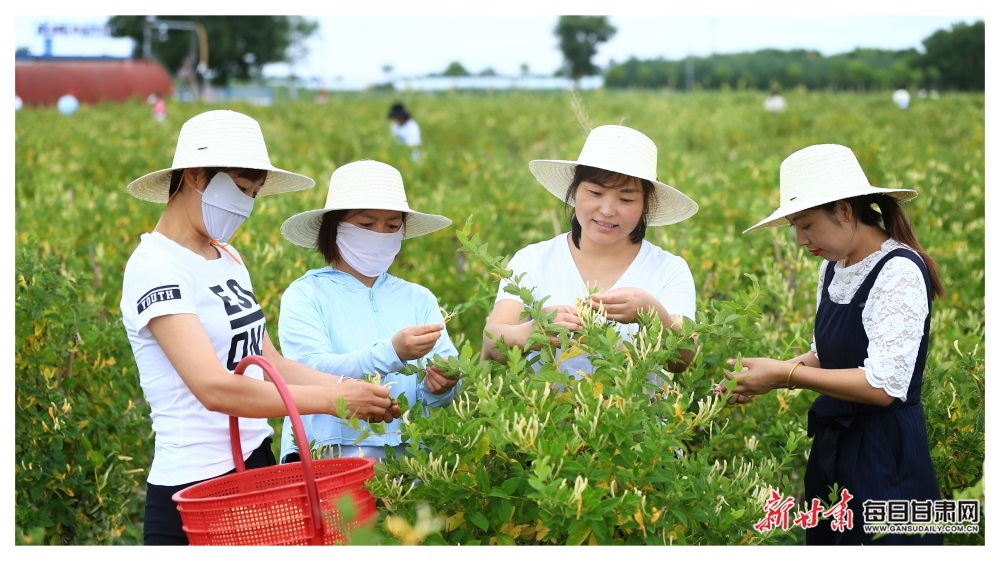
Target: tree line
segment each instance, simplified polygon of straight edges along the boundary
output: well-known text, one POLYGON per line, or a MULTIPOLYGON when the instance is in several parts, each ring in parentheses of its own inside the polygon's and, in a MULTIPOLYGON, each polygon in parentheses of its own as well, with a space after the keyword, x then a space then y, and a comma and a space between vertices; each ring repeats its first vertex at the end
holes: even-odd
MULTIPOLYGON (((713 89, 760 90, 802 87, 810 89, 867 91, 902 88, 962 91, 985 91, 985 23, 981 20, 971 24, 957 23, 947 30, 939 30, 922 41, 924 52, 912 49, 898 51, 862 48, 828 57, 816 51, 767 49, 751 52, 694 57, 677 60, 632 58, 620 63, 612 61, 604 70, 592 63, 600 44, 609 41, 617 31, 606 16, 560 16, 554 31, 565 62, 554 74, 578 80, 585 76, 602 75, 607 89, 713 89)), ((108 22, 112 36, 135 39, 134 57, 154 56, 170 71, 223 86, 231 81, 260 78, 263 65, 282 61, 292 64, 306 54, 305 42, 318 28, 318 23, 301 17, 271 16, 167 16, 166 21, 198 23, 212 44, 201 51, 197 34, 167 25, 159 16, 113 16, 108 22), (197 52, 207 52, 207 60, 203 68, 196 59, 197 52)), ((451 76, 470 74, 456 61, 440 75, 451 76)))
MULTIPOLYGON (((691 57, 679 60, 640 60, 633 57, 622 63, 611 62, 603 74, 606 88, 624 88, 718 89, 759 90, 803 87, 810 89, 867 91, 902 88, 965 91, 985 91, 985 25, 981 20, 971 24, 955 23, 950 30, 939 30, 922 41, 925 53, 912 49, 898 51, 862 48, 828 57, 814 50, 783 50, 770 49, 734 54, 716 54, 706 57, 691 57)), ((571 54, 564 50, 564 55, 569 62, 571 54)))
MULTIPOLYGON (((554 30, 563 54, 563 64, 554 74, 578 80, 585 76, 603 76, 605 87, 612 89, 775 90, 803 87, 812 90, 842 90, 863 91, 905 88, 942 90, 981 91, 985 90, 985 28, 983 20, 973 24, 957 23, 949 30, 940 30, 923 40, 924 54, 915 49, 895 50, 859 48, 847 53, 824 57, 819 51, 800 49, 785 51, 774 49, 671 60, 662 59, 642 60, 632 57, 621 63, 611 62, 605 70, 592 63, 600 44, 611 39, 618 30, 603 16, 561 16, 554 30)), ((458 61, 451 63, 440 76, 472 76, 458 61)), ((491 68, 478 75, 495 75, 491 68)))

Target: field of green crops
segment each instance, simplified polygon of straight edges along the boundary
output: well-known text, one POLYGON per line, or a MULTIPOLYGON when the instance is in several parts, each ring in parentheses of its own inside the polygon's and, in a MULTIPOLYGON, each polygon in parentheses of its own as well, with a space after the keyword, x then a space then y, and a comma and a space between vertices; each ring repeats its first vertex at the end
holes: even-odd
MULTIPOLYGON (((683 191, 701 206, 697 215, 679 224, 648 230, 647 239, 688 260, 696 282, 699 312, 714 302, 735 300, 757 277, 761 291, 757 349, 788 356, 807 347, 811 332, 818 260, 797 246, 786 227, 742 236, 741 231, 768 215, 777 205, 779 164, 791 152, 812 144, 837 143, 852 147, 873 186, 915 188, 920 196, 905 206, 926 251, 937 260, 946 295, 935 303, 925 391, 929 419, 951 419, 953 436, 938 434, 947 427, 930 427, 941 488, 957 492, 981 483, 983 444, 982 431, 985 340, 985 111, 983 94, 946 94, 935 100, 916 100, 907 111, 894 107, 888 93, 854 94, 787 92, 788 111, 774 116, 762 110, 763 94, 749 93, 582 92, 583 115, 564 92, 399 95, 423 129, 423 159, 417 164, 390 139, 385 113, 394 97, 335 96, 322 105, 301 101, 266 107, 227 105, 260 121, 273 165, 315 178, 318 186, 307 191, 258 199, 253 214, 231 241, 245 257, 275 345, 281 292, 294 278, 323 264, 319 255, 282 240, 278 226, 291 214, 323 206, 331 172, 339 166, 365 157, 389 163, 401 171, 413 209, 450 216, 456 227, 405 242, 391 272, 432 289, 444 307, 458 312, 448 326, 456 346, 480 350, 483 323, 495 297, 496 281, 485 265, 464 251, 455 233, 467 224, 493 256, 508 256, 521 247, 569 229, 561 203, 538 185, 526 166, 531 159, 576 159, 585 138, 584 125, 623 124, 644 132, 657 144, 659 179, 683 191)), ((15 179, 18 328, 16 345, 18 457, 24 459, 47 441, 70 451, 17 465, 18 526, 26 535, 34 528, 45 528, 45 543, 133 543, 152 436, 118 307, 123 268, 141 233, 152 230, 163 207, 134 199, 124 191, 130 180, 170 165, 179 127, 189 116, 221 106, 172 104, 165 124, 153 120, 148 106, 138 104, 85 106, 69 117, 50 109, 20 110, 15 119, 15 179), (104 516, 102 531, 81 530, 94 519, 85 516, 59 522, 57 513, 35 518, 23 502, 53 496, 69 504, 91 495, 91 510, 101 511, 109 490, 93 483, 112 468, 119 473, 122 517, 104 516), (72 299, 38 301, 26 270, 38 278, 54 274, 73 281, 72 299), (41 318, 62 326, 72 334, 54 344, 40 328, 23 325, 41 318), (46 378, 30 400, 19 385, 28 375, 46 378), (117 442, 113 419, 132 428, 117 442), (94 372, 104 389, 91 386, 81 372, 94 372), (101 413, 76 414, 97 402, 106 404, 101 413), (97 414, 109 417, 101 434, 87 433, 99 424, 97 414), (54 439, 56 426, 72 427, 72 435, 54 439), (45 392, 54 391, 73 406, 69 408, 45 392), (73 402, 86 387, 89 403, 73 402)), ((710 365, 743 349, 708 346, 701 351, 710 365)), ((805 426, 803 415, 784 422, 805 426)))

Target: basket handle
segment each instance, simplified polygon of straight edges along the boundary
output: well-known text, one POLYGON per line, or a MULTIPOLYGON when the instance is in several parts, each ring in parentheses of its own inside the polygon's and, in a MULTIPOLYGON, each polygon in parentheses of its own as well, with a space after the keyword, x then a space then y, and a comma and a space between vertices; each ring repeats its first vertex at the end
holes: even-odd
MULTIPOLYGON (((234 373, 241 376, 249 365, 253 364, 259 366, 265 371, 277 389, 287 410, 292 426, 294 435, 300 449, 300 458, 315 531, 314 539, 321 543, 321 538, 324 532, 323 520, 321 516, 319 495, 313 472, 311 455, 308 450, 302 451, 302 442, 308 447, 308 443, 297 407, 286 384, 281 376, 269 361, 260 355, 248 355, 240 361, 234 373)), ((238 472, 245 471, 238 421, 238 417, 230 416, 229 424, 234 463, 238 472)))

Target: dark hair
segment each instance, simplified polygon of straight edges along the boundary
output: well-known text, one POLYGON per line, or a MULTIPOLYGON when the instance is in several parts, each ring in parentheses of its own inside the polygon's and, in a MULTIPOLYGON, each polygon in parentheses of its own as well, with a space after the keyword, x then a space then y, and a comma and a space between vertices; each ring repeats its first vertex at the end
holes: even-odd
POLYGON ((410 115, 402 103, 396 101, 391 107, 387 117, 393 119, 402 118, 407 121, 410 117, 410 115))
MULTIPOLYGON (((206 167, 201 168, 206 175, 211 178, 220 172, 234 173, 238 176, 251 181, 266 180, 267 174, 267 170, 262 170, 247 168, 223 167, 206 167)), ((172 170, 170 181, 168 196, 172 196, 179 187, 184 168, 172 170)))
MULTIPOLYGON (((339 209, 326 212, 322 216, 317 238, 316 246, 317 252, 323 255, 326 263, 332 264, 340 260, 339 250, 336 242, 338 226, 350 212, 359 209, 339 209)), ((402 212, 403 228, 405 229, 407 214, 402 212)))
MULTIPOLYGON (((927 269, 931 284, 931 299, 944 295, 944 289, 938 275, 936 262, 927 254, 920 244, 912 227, 898 201, 889 195, 881 193, 877 193, 841 200, 846 204, 850 205, 853 215, 863 224, 880 228, 888 234, 891 238, 912 248, 921 258, 927 269)), ((829 216, 834 217, 837 204, 842 201, 835 201, 819 207, 829 216)))
POLYGON ((630 233, 629 238, 632 243, 639 243, 644 239, 647 226, 647 217, 651 203, 651 199, 655 199, 655 189, 651 181, 615 172, 581 164, 576 166, 573 179, 567 191, 564 202, 566 212, 571 216, 571 238, 575 246, 579 249, 579 241, 582 234, 582 226, 576 217, 573 202, 579 185, 584 182, 590 182, 606 188, 617 188, 625 186, 634 179, 639 179, 643 193, 643 210, 641 218, 635 229, 630 233))
POLYGON ((337 230, 340 223, 350 210, 348 209, 330 210, 323 214, 317 238, 316 247, 318 253, 322 254, 326 263, 331 264, 340 260, 339 251, 336 242, 337 230))

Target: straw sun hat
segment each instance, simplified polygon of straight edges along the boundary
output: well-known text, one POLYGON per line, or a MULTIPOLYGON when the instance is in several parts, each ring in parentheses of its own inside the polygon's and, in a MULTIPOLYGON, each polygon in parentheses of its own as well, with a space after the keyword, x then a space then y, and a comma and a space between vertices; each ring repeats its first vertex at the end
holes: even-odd
POLYGON ((744 233, 763 228, 790 224, 787 216, 828 203, 857 196, 880 193, 891 196, 901 203, 917 197, 917 192, 910 189, 889 189, 872 186, 866 177, 854 153, 847 147, 834 144, 820 144, 804 148, 788 156, 780 165, 780 207, 767 218, 744 231, 744 233))
POLYGON ((228 110, 213 110, 198 115, 185 122, 179 134, 172 167, 147 174, 131 182, 126 189, 130 194, 145 201, 167 203, 171 174, 175 169, 210 167, 244 168, 266 170, 268 174, 258 196, 296 191, 312 187, 316 183, 311 178, 277 168, 271 164, 260 127, 257 121, 246 115, 228 110))
POLYGON ((405 212, 404 239, 422 236, 449 226, 453 222, 444 216, 422 213, 412 210, 408 204, 401 175, 394 167, 374 160, 362 160, 342 166, 332 173, 325 207, 296 214, 286 220, 281 227, 281 233, 292 244, 315 249, 323 215, 334 210, 357 209, 374 209, 405 212))
POLYGON ((648 180, 654 185, 656 194, 647 214, 647 226, 660 226, 679 222, 695 214, 699 207, 694 201, 676 189, 657 180, 657 150, 655 145, 647 136, 633 129, 617 125, 605 125, 594 128, 587 138, 577 161, 553 160, 534 160, 529 162, 529 169, 540 183, 550 192, 561 200, 565 200, 566 195, 574 176, 577 165, 585 165, 648 180))

